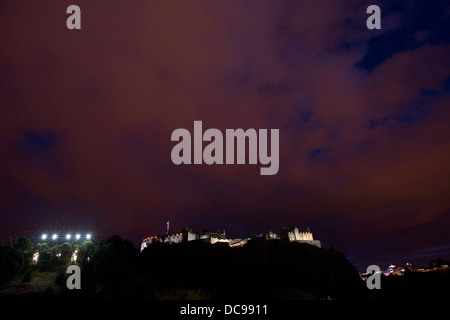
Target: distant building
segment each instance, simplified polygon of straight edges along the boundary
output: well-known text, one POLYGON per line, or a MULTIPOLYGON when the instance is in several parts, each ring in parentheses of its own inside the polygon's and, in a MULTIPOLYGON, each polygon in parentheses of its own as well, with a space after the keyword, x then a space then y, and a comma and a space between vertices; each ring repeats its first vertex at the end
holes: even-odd
POLYGON ((259 234, 250 237, 257 239, 272 240, 274 240, 279 239, 278 235, 274 233, 271 231, 265 233, 259 234))
POLYGON ((282 234, 282 238, 286 238, 290 240, 289 241, 293 242, 306 243, 314 246, 321 247, 321 244, 319 240, 314 240, 312 233, 309 228, 309 227, 301 229, 294 227, 287 228, 285 227, 282 234))
POLYGON ((241 241, 241 239, 227 239, 226 235, 224 230, 215 232, 202 231, 201 233, 194 233, 191 229, 183 228, 182 232, 176 233, 172 233, 168 231, 166 234, 157 235, 150 237, 144 238, 141 244, 141 251, 146 248, 150 244, 156 242, 173 244, 174 243, 178 243, 197 240, 207 242, 212 244, 220 242, 224 242, 229 244, 230 246, 234 246, 238 245, 241 241))
MULTIPOLYGON (((191 241, 203 241, 211 244, 220 243, 226 243, 231 247, 243 246, 250 240, 254 239, 269 240, 275 240, 280 238, 277 234, 271 231, 253 236, 247 239, 227 239, 226 236, 225 230, 216 232, 203 231, 200 233, 193 232, 192 230, 185 227, 182 231, 177 233, 169 232, 169 223, 167 223, 167 229, 166 233, 144 238, 141 244, 141 251, 151 244, 157 242, 169 244, 191 241)), ((285 228, 284 227, 281 238, 286 239, 287 239, 291 242, 305 243, 314 246, 321 247, 321 242, 318 240, 314 240, 312 233, 309 228, 304 228, 300 229, 296 227, 285 228)))

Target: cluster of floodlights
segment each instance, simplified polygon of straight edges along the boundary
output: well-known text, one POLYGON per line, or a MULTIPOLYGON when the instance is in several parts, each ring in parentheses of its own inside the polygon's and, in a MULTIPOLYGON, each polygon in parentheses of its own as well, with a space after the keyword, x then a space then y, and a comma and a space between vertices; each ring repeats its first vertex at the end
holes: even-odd
MULTIPOLYGON (((80 234, 77 234, 73 236, 70 234, 66 234, 65 237, 65 239, 70 240, 72 239, 79 240, 83 238, 80 234)), ((50 239, 55 240, 59 238, 59 236, 58 234, 54 234, 50 237, 46 234, 43 234, 41 237, 42 240, 47 240, 45 239, 52 238, 50 239)), ((91 239, 91 234, 86 234, 84 238, 84 239, 89 240, 91 239)))

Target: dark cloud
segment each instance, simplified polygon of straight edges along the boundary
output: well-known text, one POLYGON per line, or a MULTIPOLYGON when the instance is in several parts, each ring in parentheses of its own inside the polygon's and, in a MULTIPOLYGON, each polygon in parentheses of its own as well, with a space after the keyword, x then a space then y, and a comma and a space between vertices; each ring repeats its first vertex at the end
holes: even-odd
POLYGON ((450 240, 442 229, 450 206, 448 188, 449 174, 449 86, 448 5, 438 1, 433 7, 420 0, 402 4, 382 2, 383 30, 369 31, 365 26, 367 3, 359 1, 219 1, 126 1, 77 1, 82 10, 82 31, 68 31, 65 26, 67 1, 1 2, 0 25, 3 49, 0 53, 0 157, 2 237, 15 230, 42 229, 46 226, 86 224, 104 234, 118 233, 137 242, 143 237, 164 230, 167 219, 173 228, 226 229, 228 234, 238 236, 270 230, 279 233, 284 225, 310 226, 318 239, 350 254, 357 265, 386 262, 383 252, 391 259, 444 249, 450 240), (170 158, 172 130, 183 127, 193 132, 193 120, 202 120, 205 128, 280 128, 280 170, 276 176, 259 176, 259 165, 174 166, 170 158))

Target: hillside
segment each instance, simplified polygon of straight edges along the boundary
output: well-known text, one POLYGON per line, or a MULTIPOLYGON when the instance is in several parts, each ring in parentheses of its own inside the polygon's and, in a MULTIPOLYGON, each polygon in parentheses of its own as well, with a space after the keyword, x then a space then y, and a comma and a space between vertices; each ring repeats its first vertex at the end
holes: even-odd
POLYGON ((354 298, 358 297, 366 288, 357 271, 350 263, 343 254, 331 249, 325 249, 299 243, 290 243, 284 240, 277 240, 263 241, 251 241, 243 247, 230 248, 226 245, 212 245, 199 242, 191 242, 174 245, 153 244, 142 252, 139 272, 140 276, 150 281, 156 290, 165 290, 169 288, 183 288, 198 289, 211 295, 215 299, 229 298, 244 299, 258 299, 262 298, 275 299, 311 299, 331 297, 335 299, 354 298))
POLYGON ((21 267, 14 279, 0 288, 0 297, 21 298, 29 297, 99 299, 122 298, 159 300, 248 299, 351 299, 367 297, 368 290, 355 269, 343 254, 333 249, 325 249, 302 243, 290 242, 286 239, 272 240, 255 239, 240 247, 231 247, 223 243, 210 244, 200 241, 192 241, 174 244, 153 243, 140 253, 129 241, 116 236, 111 236, 96 246, 90 245, 83 245, 79 247, 77 264, 81 267, 81 290, 69 290, 66 286, 67 273, 65 271, 71 260, 62 258, 49 259, 43 252, 40 261, 21 267))

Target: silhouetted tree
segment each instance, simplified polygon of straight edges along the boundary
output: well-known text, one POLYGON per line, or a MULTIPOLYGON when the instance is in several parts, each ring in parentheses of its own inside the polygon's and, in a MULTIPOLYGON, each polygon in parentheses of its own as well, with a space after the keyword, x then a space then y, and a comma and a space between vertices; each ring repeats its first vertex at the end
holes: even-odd
POLYGON ((38 265, 41 267, 45 267, 49 265, 50 263, 51 254, 50 253, 50 249, 47 243, 38 243, 37 246, 37 250, 39 255, 38 258, 38 265))
POLYGON ((89 261, 93 256, 95 252, 95 244, 91 241, 85 241, 80 245, 78 246, 77 251, 78 249, 77 256, 77 262, 83 265, 89 262, 89 261))
POLYGON ((137 255, 137 251, 129 240, 123 240, 120 236, 114 235, 100 243, 97 247, 92 260, 96 277, 100 284, 104 285, 106 290, 118 292, 123 289, 127 282, 132 277, 135 270, 135 266, 137 255))
POLYGON ((17 242, 14 246, 17 250, 23 254, 25 261, 24 259, 25 264, 29 264, 31 262, 33 255, 33 244, 32 242, 29 238, 21 237, 17 240, 17 242))
POLYGON ((63 265, 68 264, 71 260, 72 255, 74 250, 73 245, 73 244, 69 242, 65 242, 60 245, 59 246, 60 254, 61 254, 59 263, 63 265))
POLYGON ((24 265, 24 257, 20 251, 15 248, 9 247, 0 247, 0 285, 6 284, 13 279, 23 271, 24 265))

